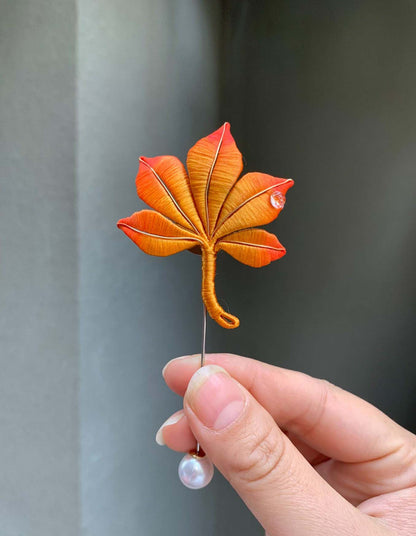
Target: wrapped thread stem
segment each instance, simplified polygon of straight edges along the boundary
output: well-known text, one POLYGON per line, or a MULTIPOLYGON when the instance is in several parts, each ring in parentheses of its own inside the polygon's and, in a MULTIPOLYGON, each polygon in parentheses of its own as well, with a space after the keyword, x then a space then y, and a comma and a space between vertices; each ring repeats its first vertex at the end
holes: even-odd
POLYGON ((218 302, 215 291, 216 254, 212 249, 203 246, 202 251, 202 297, 208 312, 212 319, 225 328, 231 329, 239 326, 239 319, 235 316, 225 312, 218 302))

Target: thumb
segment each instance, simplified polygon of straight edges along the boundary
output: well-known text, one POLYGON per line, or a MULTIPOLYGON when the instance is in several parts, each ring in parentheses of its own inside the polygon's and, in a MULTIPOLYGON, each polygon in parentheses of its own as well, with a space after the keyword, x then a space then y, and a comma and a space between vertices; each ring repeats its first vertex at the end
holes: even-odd
POLYGON ((384 529, 345 500, 318 475, 279 428, 271 416, 252 396, 247 390, 218 365, 208 365, 199 369, 191 378, 184 399, 184 408, 192 431, 211 460, 235 489, 262 525, 269 536, 319 536, 323 534, 352 535, 382 535, 384 529))

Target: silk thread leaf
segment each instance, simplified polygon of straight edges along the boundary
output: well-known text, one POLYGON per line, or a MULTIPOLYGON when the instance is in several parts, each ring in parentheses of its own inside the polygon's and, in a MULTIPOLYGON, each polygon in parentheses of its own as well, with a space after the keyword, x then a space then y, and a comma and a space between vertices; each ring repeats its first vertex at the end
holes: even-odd
POLYGON ((143 210, 119 221, 117 225, 128 237, 146 253, 158 256, 168 256, 184 250, 200 250, 202 257, 202 298, 211 317, 223 327, 230 329, 239 327, 239 319, 224 310, 218 302, 215 289, 216 258, 219 251, 223 250, 242 263, 255 267, 264 266, 285 255, 286 250, 274 235, 262 229, 254 228, 272 222, 283 208, 287 191, 294 183, 292 179, 283 179, 260 173, 248 173, 239 179, 243 166, 242 157, 231 134, 229 123, 225 123, 222 127, 199 141, 189 150, 187 160, 188 174, 182 164, 175 156, 160 156, 152 158, 140 157, 136 183, 137 192, 140 198, 154 210, 143 210))

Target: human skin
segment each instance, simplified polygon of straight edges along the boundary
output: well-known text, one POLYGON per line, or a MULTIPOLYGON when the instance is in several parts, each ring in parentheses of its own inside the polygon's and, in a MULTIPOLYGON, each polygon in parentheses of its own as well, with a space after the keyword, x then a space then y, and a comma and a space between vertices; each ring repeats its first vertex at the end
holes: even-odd
POLYGON ((166 383, 174 392, 184 397, 184 409, 174 415, 174 424, 163 424, 157 435, 157 441, 176 451, 188 451, 195 447, 196 437, 214 464, 230 483, 264 528, 268 536, 414 536, 416 532, 416 436, 397 424, 371 404, 323 380, 313 378, 302 373, 268 365, 251 359, 229 354, 207 354, 205 367, 200 370, 200 356, 187 356, 169 361, 163 372, 166 383))

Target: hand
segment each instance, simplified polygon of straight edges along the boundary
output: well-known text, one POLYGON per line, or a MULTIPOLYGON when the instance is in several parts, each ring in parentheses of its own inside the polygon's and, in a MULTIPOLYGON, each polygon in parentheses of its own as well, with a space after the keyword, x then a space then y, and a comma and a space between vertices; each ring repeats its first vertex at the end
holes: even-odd
POLYGON ((169 387, 184 398, 184 409, 174 415, 174 419, 164 423, 158 433, 158 442, 178 451, 188 451, 195 447, 196 437, 209 457, 238 493, 270 536, 386 536, 390 535, 411 536, 416 534, 416 437, 367 402, 322 380, 234 355, 212 354, 206 356, 206 366, 199 370, 199 355, 171 360, 164 369, 164 377, 169 387))

